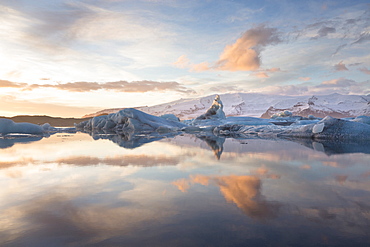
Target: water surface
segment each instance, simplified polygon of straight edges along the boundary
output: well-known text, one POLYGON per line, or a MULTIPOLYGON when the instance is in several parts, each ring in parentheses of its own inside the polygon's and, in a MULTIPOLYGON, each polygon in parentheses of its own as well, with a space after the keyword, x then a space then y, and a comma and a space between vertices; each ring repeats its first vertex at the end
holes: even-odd
POLYGON ((208 136, 183 135, 167 138, 156 138, 130 142, 121 136, 105 135, 91 137, 86 134, 57 134, 44 139, 37 138, 0 140, 0 246, 370 246, 370 157, 369 146, 350 143, 318 143, 306 141, 219 138, 208 136))

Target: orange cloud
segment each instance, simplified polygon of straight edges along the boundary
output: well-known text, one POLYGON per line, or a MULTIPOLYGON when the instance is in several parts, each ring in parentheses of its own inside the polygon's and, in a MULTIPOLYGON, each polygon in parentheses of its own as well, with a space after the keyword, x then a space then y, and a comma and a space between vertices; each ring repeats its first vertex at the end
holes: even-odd
POLYGON ((179 57, 177 61, 172 64, 175 66, 175 67, 184 69, 185 68, 189 68, 190 64, 190 60, 188 59, 186 55, 183 55, 179 57))
MULTIPOLYGON (((265 27, 263 24, 259 26, 248 30, 233 44, 227 45, 217 61, 212 65, 206 62, 198 64, 192 64, 185 55, 180 56, 177 61, 173 63, 174 66, 180 68, 188 68, 192 71, 199 72, 209 70, 245 71, 255 71, 260 68, 261 62, 261 52, 263 48, 271 44, 275 44, 281 42, 280 38, 278 36, 277 29, 265 27)), ((280 71, 280 68, 275 68, 266 71, 271 72, 280 71)))
POLYGON ((279 68, 275 68, 277 67, 269 69, 261 70, 260 70, 252 74, 252 76, 255 76, 261 78, 268 78, 269 76, 268 72, 269 73, 281 72, 280 71, 282 70, 279 68))
POLYGON ((253 73, 252 76, 255 76, 259 78, 268 78, 269 77, 267 73, 265 72, 255 72, 257 73, 253 73))
POLYGON ((218 61, 215 64, 214 68, 218 70, 239 71, 252 71, 256 70, 260 67, 261 61, 260 57, 260 53, 264 47, 270 44, 275 44, 281 42, 281 41, 277 34, 277 30, 274 28, 268 28, 262 25, 255 28, 253 28, 245 32, 234 44, 226 46, 218 61))
POLYGON ((26 83, 18 83, 5 80, 0 80, 0 88, 2 87, 6 87, 17 88, 28 86, 27 85, 26 83))

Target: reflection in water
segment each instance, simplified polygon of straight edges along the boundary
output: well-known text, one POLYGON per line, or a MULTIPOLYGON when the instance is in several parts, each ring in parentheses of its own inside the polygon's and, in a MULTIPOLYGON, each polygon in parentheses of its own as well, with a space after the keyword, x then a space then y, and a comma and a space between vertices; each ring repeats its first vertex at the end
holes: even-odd
POLYGON ((219 160, 223 151, 223 145, 225 141, 225 138, 221 137, 219 137, 209 134, 211 135, 196 135, 197 137, 203 141, 205 141, 208 145, 213 151, 217 159, 219 160))
POLYGON ((301 138, 293 138, 288 140, 299 143, 307 147, 314 149, 314 150, 326 153, 328 155, 347 153, 363 153, 370 154, 370 145, 369 141, 356 141, 356 142, 352 140, 346 141, 324 140, 316 140, 301 138))
POLYGON ((234 175, 217 177, 198 175, 192 176, 189 180, 181 179, 173 182, 174 185, 177 186, 180 191, 185 192, 189 189, 191 184, 196 184, 207 185, 211 183, 218 186, 226 201, 234 203, 247 215, 252 218, 259 219, 268 219, 276 217, 280 206, 278 203, 266 201, 261 194, 261 179, 255 176, 238 176, 234 175))
POLYGON ((94 136, 95 140, 82 132, 74 135, 64 136, 55 135, 35 142, 29 142, 0 149, 0 246, 7 246, 320 246, 368 246, 370 242, 368 231, 370 223, 370 156, 362 144, 361 152, 348 153, 349 149, 338 146, 340 155, 328 151, 332 144, 312 142, 306 139, 304 143, 289 140, 237 139, 198 135, 181 135, 171 138, 163 136, 133 136, 127 139, 121 136, 107 134, 94 136), (157 138, 162 140, 153 142, 157 138))
POLYGON ((122 132, 122 131, 118 133, 110 131, 102 131, 98 132, 86 132, 93 137, 94 140, 104 139, 109 140, 121 147, 131 149, 137 148, 145 144, 160 140, 164 138, 167 138, 175 136, 179 134, 178 132, 163 133, 153 132, 144 133, 128 132, 122 132))
POLYGON ((8 148, 13 146, 14 144, 19 143, 28 143, 38 141, 42 139, 44 137, 40 136, 20 136, 2 137, 0 135, 0 149, 8 148))

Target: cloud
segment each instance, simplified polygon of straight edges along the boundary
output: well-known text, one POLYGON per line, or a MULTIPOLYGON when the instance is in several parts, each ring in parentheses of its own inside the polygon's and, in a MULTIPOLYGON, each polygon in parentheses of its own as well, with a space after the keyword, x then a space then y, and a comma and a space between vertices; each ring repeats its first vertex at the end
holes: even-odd
POLYGON ((345 94, 363 94, 365 95, 370 93, 369 84, 370 86, 370 81, 357 82, 353 80, 341 77, 340 78, 324 81, 319 84, 315 85, 311 83, 304 83, 293 85, 281 85, 267 86, 252 92, 257 92, 269 94, 292 95, 305 95, 320 94, 320 95, 336 93, 345 94))
POLYGON ((258 69, 261 65, 261 61, 260 54, 264 47, 272 44, 276 44, 282 42, 278 35, 276 28, 269 28, 262 25, 255 28, 250 29, 243 34, 234 44, 226 46, 218 61, 215 64, 213 68, 218 70, 239 71, 253 71, 258 69))
POLYGON ((20 88, 25 87, 28 85, 25 83, 18 83, 5 80, 0 80, 0 88, 5 87, 16 88, 20 88))
POLYGON ((347 45, 348 44, 343 44, 339 46, 338 46, 334 53, 332 53, 332 57, 333 56, 339 53, 339 51, 346 47, 347 45))
POLYGON ((355 81, 343 78, 338 78, 340 79, 336 79, 325 81, 324 81, 318 86, 321 87, 347 87, 352 85, 356 83, 355 81))
POLYGON ((232 71, 255 71, 261 67, 261 52, 266 46, 276 44, 282 42, 276 28, 269 28, 264 25, 261 25, 248 30, 233 44, 227 45, 217 61, 212 65, 206 62, 198 64, 191 64, 185 56, 181 56, 174 64, 176 67, 183 68, 189 68, 193 71, 219 70, 232 71))
POLYGON ((312 79, 309 77, 299 77, 298 79, 302 81, 308 81, 312 79))
POLYGON ((336 31, 336 29, 337 28, 324 26, 322 27, 318 30, 317 35, 311 38, 312 39, 316 39, 328 36, 328 34, 333 33, 337 32, 336 31))
POLYGON ((234 175, 226 176, 214 176, 216 177, 200 175, 195 175, 188 179, 180 179, 173 182, 172 184, 176 186, 180 191, 185 192, 189 189, 191 184, 198 184, 206 186, 211 185, 218 186, 226 201, 236 204, 245 214, 254 219, 263 220, 269 219, 277 217, 278 212, 281 205, 279 203, 266 201, 261 193, 261 188, 262 184, 261 179, 255 176, 238 176, 234 175))
POLYGON ((365 67, 361 68, 358 70, 366 74, 370 75, 370 70, 365 67))
POLYGON ((191 65, 190 61, 186 55, 181 55, 173 64, 175 67, 183 69, 185 68, 189 68, 191 65))
POLYGON ((336 29, 332 27, 325 27, 327 26, 320 28, 318 32, 319 37, 324 37, 331 33, 335 33, 336 31, 336 29))
POLYGON ((348 71, 348 69, 344 63, 343 65, 343 61, 338 62, 340 63, 334 65, 334 69, 337 71, 348 71))
POLYGON ((52 84, 33 84, 29 85, 25 83, 18 83, 2 80, 0 80, 0 87, 4 87, 23 88, 23 90, 31 90, 41 88, 54 88, 59 90, 63 90, 71 92, 89 92, 99 90, 111 90, 120 92, 137 93, 141 93, 155 91, 174 91, 182 93, 194 94, 195 91, 184 86, 175 81, 169 82, 161 82, 145 80, 141 81, 135 81, 131 82, 125 81, 119 81, 102 83, 94 82, 75 82, 52 84))
POLYGON ((259 71, 261 72, 257 72, 250 74, 253 76, 260 78, 268 78, 269 77, 266 72, 259 71))
POLYGON ((359 44, 364 43, 370 41, 370 32, 364 32, 362 33, 361 33, 359 38, 351 44, 359 44))
POLYGON ((261 70, 259 70, 251 74, 253 76, 255 76, 259 78, 270 78, 269 73, 281 72, 281 70, 282 69, 274 67, 276 68, 274 68, 261 70))
POLYGON ((243 89, 237 86, 231 85, 227 86, 223 85, 218 85, 213 87, 212 86, 209 90, 214 92, 225 93, 235 92, 239 92, 243 91, 243 89))

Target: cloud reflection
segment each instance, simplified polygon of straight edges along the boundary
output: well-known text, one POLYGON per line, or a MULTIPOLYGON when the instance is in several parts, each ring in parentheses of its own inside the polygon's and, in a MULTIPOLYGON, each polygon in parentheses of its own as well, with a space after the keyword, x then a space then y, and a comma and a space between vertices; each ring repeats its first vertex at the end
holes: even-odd
POLYGON ((189 189, 192 184, 200 184, 206 186, 210 184, 219 187, 220 191, 226 200, 228 202, 236 204, 246 215, 254 219, 261 220, 265 220, 275 218, 277 217, 281 205, 276 202, 270 202, 264 199, 263 195, 261 194, 262 180, 256 176, 239 176, 235 175, 225 176, 212 176, 196 175, 189 178, 191 179, 180 179, 173 182, 172 184, 176 186, 180 191, 185 192, 189 189))
POLYGON ((146 155, 143 154, 139 155, 130 155, 110 157, 102 158, 87 156, 76 156, 65 158, 61 158, 55 161, 58 163, 63 164, 79 166, 87 166, 103 164, 103 165, 120 166, 138 166, 142 167, 163 166, 173 166, 178 164, 180 160, 179 157, 169 157, 162 155, 155 156, 153 155, 146 155))

